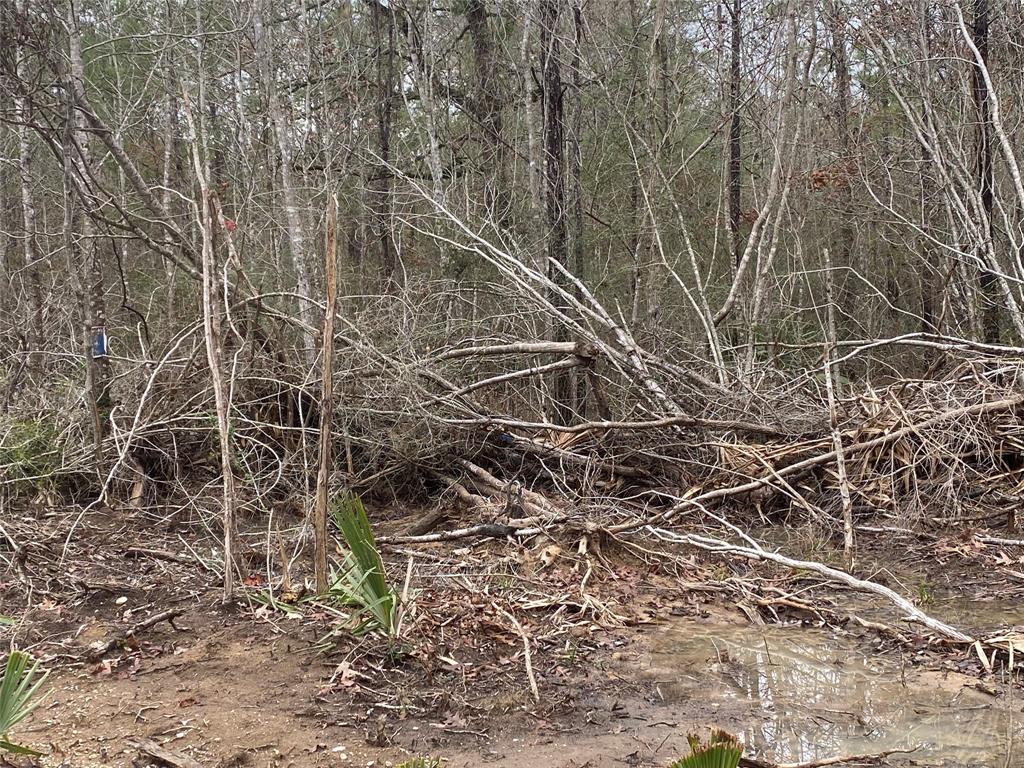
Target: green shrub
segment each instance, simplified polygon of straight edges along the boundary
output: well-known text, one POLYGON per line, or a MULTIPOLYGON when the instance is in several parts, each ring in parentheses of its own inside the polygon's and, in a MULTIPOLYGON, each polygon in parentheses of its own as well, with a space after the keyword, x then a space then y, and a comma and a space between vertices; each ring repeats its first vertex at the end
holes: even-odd
POLYGON ((735 736, 720 730, 714 730, 707 743, 702 743, 698 736, 692 734, 687 737, 692 753, 689 757, 679 760, 672 764, 671 768, 738 768, 742 755, 742 746, 735 736))
POLYGON ((62 450, 58 440, 58 433, 52 423, 45 421, 8 420, 0 423, 0 476, 4 476, 10 480, 32 482, 38 485, 42 479, 54 473, 62 464, 62 450))
POLYGON ((0 750, 23 755, 40 755, 37 751, 14 743, 9 740, 9 733, 12 728, 27 717, 38 705, 40 701, 37 695, 49 672, 40 670, 38 662, 33 663, 28 654, 20 651, 12 651, 8 657, 3 676, 0 680, 0 750))
POLYGON ((347 494, 333 504, 331 510, 332 517, 341 534, 347 548, 341 568, 332 572, 329 595, 341 603, 358 607, 356 634, 379 630, 393 638, 397 633, 397 620, 398 596, 388 583, 383 564, 366 511, 358 496, 347 494))

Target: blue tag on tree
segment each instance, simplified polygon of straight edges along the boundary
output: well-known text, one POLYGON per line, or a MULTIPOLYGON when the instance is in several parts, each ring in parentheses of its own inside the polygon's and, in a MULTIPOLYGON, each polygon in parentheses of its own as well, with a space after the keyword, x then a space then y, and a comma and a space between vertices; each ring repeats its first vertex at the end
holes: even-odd
POLYGON ((107 334, 105 328, 94 329, 93 350, 93 358, 99 358, 107 357, 109 353, 107 334))

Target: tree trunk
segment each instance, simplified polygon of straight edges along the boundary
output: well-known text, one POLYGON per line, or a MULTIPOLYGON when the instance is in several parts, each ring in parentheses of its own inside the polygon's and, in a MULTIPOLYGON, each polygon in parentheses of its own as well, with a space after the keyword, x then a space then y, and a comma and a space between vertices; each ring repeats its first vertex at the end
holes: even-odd
MULTIPOLYGON (((828 12, 830 17, 833 67, 835 79, 835 118, 840 160, 839 173, 846 173, 851 162, 849 120, 851 96, 851 81, 847 49, 845 5, 837 1, 832 3, 828 12)), ((857 233, 851 223, 852 183, 838 190, 836 217, 838 224, 835 240, 835 247, 838 254, 838 266, 844 270, 840 275, 832 275, 828 278, 838 283, 834 298, 840 308, 856 307, 855 282, 847 278, 848 270, 858 271, 859 264, 855 263, 856 256, 853 245, 857 233)))
POLYGON ((85 130, 83 120, 78 108, 78 96, 85 93, 84 70, 79 21, 73 4, 68 12, 69 60, 65 86, 68 108, 64 153, 65 216, 64 235, 70 266, 76 272, 82 309, 83 348, 86 365, 86 389, 92 425, 95 468, 99 476, 103 475, 102 444, 106 414, 110 404, 108 392, 109 372, 108 346, 102 270, 92 219, 79 205, 89 205, 87 168, 90 164, 89 139, 91 134, 85 130))
POLYGON ((465 12, 467 28, 472 39, 475 70, 476 93, 472 102, 473 116, 482 130, 483 140, 483 155, 481 159, 481 171, 489 166, 493 171, 493 177, 485 172, 484 193, 485 207, 494 219, 500 221, 507 206, 497 210, 498 197, 505 188, 505 154, 502 136, 502 110, 503 96, 498 74, 498 51, 488 20, 485 0, 468 0, 465 12))
POLYGON ((378 162, 370 185, 375 232, 379 243, 382 284, 385 291, 392 290, 397 282, 397 256, 393 236, 394 219, 393 212, 391 158, 391 139, 396 85, 395 58, 395 30, 391 7, 384 5, 378 0, 371 0, 371 12, 375 41, 376 85, 377 89, 376 108, 377 148, 378 162))
MULTIPOLYGON (((175 180, 174 175, 179 166, 175 161, 177 154, 177 101, 172 94, 168 94, 166 106, 166 121, 164 127, 163 167, 162 171, 163 187, 161 204, 168 214, 172 215, 173 205, 171 193, 184 177, 180 173, 175 180)), ((176 328, 176 298, 175 281, 177 269, 174 261, 168 260, 163 263, 167 282, 166 311, 168 328, 176 328)), ((176 246, 169 232, 164 234, 164 247, 169 251, 173 251, 176 246)))
MULTIPOLYGON (((542 81, 542 128, 545 157, 545 194, 547 275, 557 284, 564 285, 565 279, 552 262, 568 265, 565 180, 564 115, 564 98, 561 68, 561 42, 559 37, 562 0, 540 0, 539 15, 542 81)), ((553 377, 552 395, 553 415, 560 423, 568 423, 573 411, 573 392, 572 379, 568 371, 560 370, 553 377)), ((555 319, 552 330, 556 341, 567 340, 564 324, 555 319)), ((567 310, 566 301, 557 294, 552 297, 553 305, 563 311, 567 310)))
MULTIPOLYGON (((978 115, 976 153, 976 176, 984 219, 982 226, 985 238, 990 240, 994 237, 993 216, 993 161, 991 135, 991 108, 987 86, 981 66, 987 67, 988 60, 989 10, 988 0, 974 0, 973 38, 983 64, 972 67, 973 92, 978 115)), ((991 269, 983 269, 980 276, 980 283, 983 306, 983 334, 986 343, 998 343, 1000 338, 1000 290, 997 277, 991 269)), ((984 251, 988 244, 981 244, 980 248, 984 251)))
POLYGON ((650 151, 647 185, 647 205, 651 208, 648 212, 652 233, 648 241, 647 271, 644 278, 646 299, 646 319, 652 339, 657 338, 656 328, 660 314, 659 269, 662 260, 657 238, 653 235, 658 224, 655 218, 655 202, 658 198, 657 189, 660 182, 659 169, 663 138, 668 116, 663 85, 667 60, 664 37, 667 0, 657 0, 655 7, 655 17, 649 53, 647 90, 648 104, 648 139, 650 151))
MULTIPOLYGON (((933 201, 934 190, 938 187, 938 180, 934 177, 932 152, 927 144, 921 144, 920 195, 921 221, 921 246, 925 264, 921 279, 921 331, 927 333, 939 333, 941 325, 942 289, 940 254, 931 239, 932 221, 936 214, 936 207, 933 201)), ((931 0, 924 0, 920 10, 924 27, 923 40, 925 48, 922 64, 922 80, 927 83, 931 80, 931 59, 932 21, 931 0)), ((931 119, 929 102, 926 98, 922 104, 922 120, 926 125, 931 119)))
MULTIPOLYGON (((36 237, 36 209, 33 188, 33 157, 29 123, 31 119, 31 109, 28 100, 19 93, 14 100, 15 112, 18 122, 17 128, 19 152, 18 171, 20 187, 23 239, 24 265, 28 284, 29 316, 26 325, 30 367, 34 369, 44 364, 45 358, 37 353, 44 346, 44 326, 41 279, 36 237)), ((19 34, 15 54, 17 62, 17 76, 22 83, 28 82, 27 62, 19 34)), ((18 0, 17 12, 22 24, 28 24, 26 0, 18 0)))
POLYGON ((326 303, 323 327, 322 352, 322 373, 319 436, 319 460, 314 517, 315 554, 314 558, 316 589, 320 595, 328 590, 327 556, 327 527, 329 482, 332 459, 331 429, 333 420, 333 359, 334 319, 337 297, 337 227, 338 205, 336 196, 331 196, 327 216, 325 269, 326 303))
MULTIPOLYGON (((264 24, 264 3, 260 0, 253 16, 253 24, 261 75, 268 93, 268 108, 280 157, 282 192, 284 200, 290 249, 300 295, 311 299, 311 288, 306 255, 306 241, 305 226, 294 179, 292 143, 288 123, 282 110, 276 87, 272 51, 264 24)), ((312 332, 313 320, 310 302, 303 300, 299 302, 299 315, 305 326, 302 331, 303 347, 303 358, 308 364, 312 359, 314 344, 312 332)))
POLYGON ((730 120, 728 146, 728 210, 729 244, 734 269, 739 267, 742 251, 740 243, 741 201, 741 121, 740 113, 742 0, 733 0, 731 12, 731 52, 729 82, 729 106, 730 120))

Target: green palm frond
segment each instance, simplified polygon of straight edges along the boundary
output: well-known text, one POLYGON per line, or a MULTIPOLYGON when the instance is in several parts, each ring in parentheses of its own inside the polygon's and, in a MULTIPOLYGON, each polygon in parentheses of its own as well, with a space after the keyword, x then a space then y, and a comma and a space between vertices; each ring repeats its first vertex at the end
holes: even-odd
POLYGON ((12 651, 8 657, 0 685, 0 750, 17 754, 32 755, 42 754, 29 748, 15 744, 8 740, 9 731, 28 716, 39 704, 38 692, 48 675, 47 671, 40 670, 38 661, 33 663, 29 655, 20 651, 12 651))
POLYGON ((340 570, 332 572, 330 594, 342 603, 357 606, 360 610, 362 619, 356 628, 358 634, 378 628, 389 635, 394 635, 397 627, 396 616, 398 601, 397 594, 388 584, 384 567, 366 511, 358 496, 347 494, 336 501, 331 508, 332 517, 340 532, 347 548, 340 570))
POLYGON ((736 737, 721 730, 715 730, 707 743, 702 743, 698 736, 689 734, 688 739, 692 752, 689 757, 677 761, 669 768, 735 768, 739 765, 742 754, 742 746, 736 737))

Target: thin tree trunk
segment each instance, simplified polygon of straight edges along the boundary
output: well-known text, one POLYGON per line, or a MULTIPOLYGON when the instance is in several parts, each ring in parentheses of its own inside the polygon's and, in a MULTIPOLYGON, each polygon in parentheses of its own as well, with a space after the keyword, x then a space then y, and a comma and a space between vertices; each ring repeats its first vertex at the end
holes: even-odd
MULTIPOLYGON (((543 133, 545 156, 545 193, 547 273, 558 284, 564 283, 564 276, 550 261, 568 265, 565 180, 565 157, 564 138, 565 134, 560 32, 561 0, 540 0, 540 11, 539 15, 542 77, 543 133)), ((560 423, 567 423, 573 411, 572 378, 564 369, 553 376, 553 414, 560 423)), ((554 341, 566 340, 564 324, 555 321, 553 325, 554 341)), ((551 300, 562 312, 567 310, 561 297, 556 295, 551 300)))
POLYGON ((331 431, 333 419, 333 357, 334 319, 337 297, 337 228, 338 204, 336 196, 332 196, 329 202, 327 218, 325 269, 326 297, 322 345, 322 374, 319 437, 319 462, 314 519, 315 555, 314 561, 317 592, 323 594, 328 588, 327 561, 327 521, 329 480, 332 463, 331 450, 331 431))
MULTIPOLYGON (((587 274, 584 256, 584 200, 582 143, 583 131, 583 60, 582 51, 584 26, 581 3, 575 0, 572 5, 573 27, 573 42, 571 63, 572 75, 572 84, 570 104, 570 128, 568 145, 569 173, 572 189, 570 253, 569 270, 584 282, 587 274)), ((571 386, 574 393, 574 407, 584 418, 587 404, 588 383, 593 377, 574 369, 567 372, 571 379, 571 386)), ((592 366, 587 370, 593 375, 592 366)))
MULTIPOLYGON (((978 114, 976 151, 976 167, 977 181, 984 217, 982 224, 985 239, 990 240, 994 237, 993 216, 993 161, 991 135, 992 121, 988 90, 982 67, 987 67, 988 61, 989 8, 988 0, 974 0, 973 38, 982 64, 972 67, 973 94, 978 114)), ((983 333, 985 343, 998 343, 1000 338, 1000 293, 997 277, 991 269, 983 269, 980 276, 980 283, 983 306, 983 333)), ((982 251, 989 245, 981 244, 982 251)))
MULTIPOLYGON (((845 6, 840 2, 833 2, 829 11, 831 31, 833 64, 835 77, 835 109, 836 127, 841 163, 840 172, 846 171, 845 166, 851 162, 849 119, 851 96, 851 81, 847 49, 845 6)), ((853 245, 856 233, 851 222, 852 184, 848 182, 845 187, 838 190, 838 207, 836 218, 839 225, 835 243, 839 258, 838 266, 860 272, 853 245)), ((856 306, 856 297, 852 289, 854 282, 846 278, 846 270, 839 275, 838 288, 834 298, 847 308, 856 306)))
POLYGON ((214 254, 212 201, 209 189, 204 179, 201 184, 202 263, 203 271, 203 316, 204 338, 214 394, 220 452, 222 481, 222 501, 224 557, 223 600, 229 603, 233 598, 236 558, 235 552, 236 522, 236 503, 235 480, 233 468, 228 392, 224 376, 220 321, 219 283, 214 254))
MULTIPOLYGON (((33 191, 33 157, 29 123, 31 119, 31 110, 28 100, 20 93, 14 98, 15 112, 18 122, 19 163, 18 168, 21 198, 24 263, 28 284, 29 320, 26 324, 30 367, 35 369, 44 363, 44 357, 37 353, 44 345, 44 330, 41 279, 36 237, 36 209, 33 191)), ((17 76, 22 83, 28 83, 27 62, 19 34, 15 52, 17 63, 17 76)), ((27 0, 19 0, 16 11, 26 25, 27 0)))
POLYGON ((393 237, 394 218, 393 213, 391 158, 391 139, 396 85, 395 60, 395 27, 391 7, 383 5, 379 0, 371 0, 371 14, 376 44, 375 56, 377 96, 376 103, 378 163, 370 187, 374 217, 374 228, 379 242, 381 275, 384 290, 391 290, 395 287, 397 279, 397 257, 393 237))
MULTIPOLYGON (((306 253, 306 232, 293 174, 293 153, 289 127, 281 107, 276 86, 272 50, 264 24, 264 0, 259 0, 258 9, 253 15, 253 23, 262 78, 268 94, 268 109, 280 157, 281 180, 292 260, 300 295, 308 298, 312 296, 306 253)), ((303 347, 303 357, 307 363, 311 362, 314 346, 314 342, 311 330, 313 321, 310 301, 299 301, 299 315, 305 326, 302 331, 303 347)))
POLYGON ((852 570, 854 564, 855 548, 851 493, 846 469, 845 454, 840 428, 837 402, 839 373, 833 363, 837 337, 836 333, 834 284, 831 259, 827 247, 824 252, 826 291, 826 339, 824 359, 825 365, 825 384, 828 404, 833 446, 836 456, 836 464, 841 503, 844 537, 844 562, 847 570, 852 570))
POLYGON ((68 11, 69 61, 66 86, 68 109, 64 157, 65 189, 65 245, 69 251, 69 260, 78 277, 83 318, 82 327, 86 374, 86 388, 93 432, 95 469, 101 478, 104 474, 102 448, 105 414, 109 404, 107 389, 109 375, 105 305, 103 297, 102 268, 92 220, 78 205, 89 200, 87 185, 87 169, 90 163, 89 144, 90 133, 85 130, 78 108, 78 95, 85 93, 85 86, 79 22, 73 3, 68 11))
POLYGON ((230 416, 230 389, 224 375, 220 301, 221 291, 216 260, 214 223, 217 213, 214 195, 210 187, 210 165, 206 124, 206 82, 204 66, 205 39, 202 34, 202 6, 196 5, 196 29, 200 42, 196 69, 199 89, 198 124, 195 118, 187 91, 182 91, 182 103, 191 136, 191 156, 200 194, 196 212, 201 233, 201 273, 203 326, 205 347, 213 392, 218 434, 222 480, 223 565, 222 601, 227 604, 233 600, 235 575, 237 564, 236 496, 230 416))
POLYGON ((644 276, 646 300, 646 319, 653 337, 658 337, 655 330, 660 312, 659 273, 660 253, 654 232, 659 223, 655 219, 654 201, 658 199, 657 190, 662 143, 667 117, 667 106, 659 96, 663 91, 663 81, 667 61, 664 40, 664 31, 666 20, 666 0, 657 0, 655 7, 655 17, 649 53, 647 90, 649 119, 648 138, 650 149, 650 166, 647 181, 647 198, 651 203, 649 214, 652 233, 649 240, 646 276, 644 276))
POLYGON ((498 206, 498 196, 506 189, 505 148, 502 139, 502 97, 501 86, 498 76, 498 51, 488 20, 485 0, 467 0, 465 13, 467 28, 472 39, 476 79, 476 94, 472 105, 474 116, 482 129, 485 153, 481 160, 481 169, 489 167, 493 170, 493 176, 484 181, 484 199, 486 208, 494 219, 500 221, 504 216, 507 205, 498 206))
MULTIPOLYGON (((236 562, 236 494, 232 455, 229 390, 224 375, 221 324, 220 291, 214 241, 214 201, 209 185, 205 158, 201 160, 199 146, 204 142, 194 118, 187 93, 183 93, 184 112, 193 138, 191 149, 194 170, 200 187, 200 198, 197 205, 197 213, 201 232, 202 304, 204 341, 213 392, 217 424, 222 478, 222 511, 224 556, 223 601, 227 603, 233 599, 236 562)), ((201 63, 200 65, 200 115, 203 108, 201 63)))
POLYGON ((437 127, 437 116, 433 91, 433 68, 434 64, 431 22, 433 12, 431 0, 427 0, 423 6, 417 6, 417 10, 422 9, 418 25, 411 20, 405 25, 408 38, 408 47, 412 61, 411 74, 416 84, 427 135, 427 160, 432 182, 432 192, 436 200, 443 201, 443 171, 437 127))
MULTIPOLYGON (((932 220, 935 216, 935 207, 932 202, 933 190, 937 183, 932 172, 933 162, 932 152, 927 144, 921 144, 920 199, 922 244, 925 266, 921 279, 921 331, 928 333, 939 333, 941 324, 940 311, 942 304, 942 286, 940 257, 937 248, 931 241, 932 220)), ((921 11, 923 30, 923 42, 925 55, 921 64, 922 78, 926 83, 930 82, 932 27, 931 0, 923 0, 921 11)), ((925 99, 922 104, 922 120, 926 124, 931 120, 929 100, 925 99)))
POLYGON ((534 104, 536 91, 533 86, 533 65, 531 53, 532 30, 535 13, 534 1, 530 0, 525 3, 522 33, 520 44, 519 75, 527 142, 527 175, 530 194, 530 214, 528 218, 527 232, 532 244, 537 244, 538 248, 530 252, 535 255, 530 266, 541 272, 545 272, 544 261, 543 209, 544 205, 544 162, 541 150, 537 114, 534 104))
POLYGON ((742 0, 733 0, 731 12, 731 52, 729 82, 729 106, 730 120, 728 146, 728 212, 729 246, 734 268, 738 268, 742 252, 740 243, 741 201, 741 120, 740 114, 742 22, 742 0))
MULTIPOLYGON (((177 102, 173 95, 168 93, 166 106, 167 114, 164 128, 163 179, 163 190, 161 204, 170 216, 172 211, 172 198, 171 194, 175 180, 174 175, 177 166, 175 162, 177 141, 176 133, 177 123, 177 102)), ((174 261, 168 259, 164 264, 167 287, 166 306, 168 328, 176 328, 176 300, 175 279, 177 270, 174 261)), ((176 247, 170 233, 165 233, 164 246, 169 252, 176 247)))

